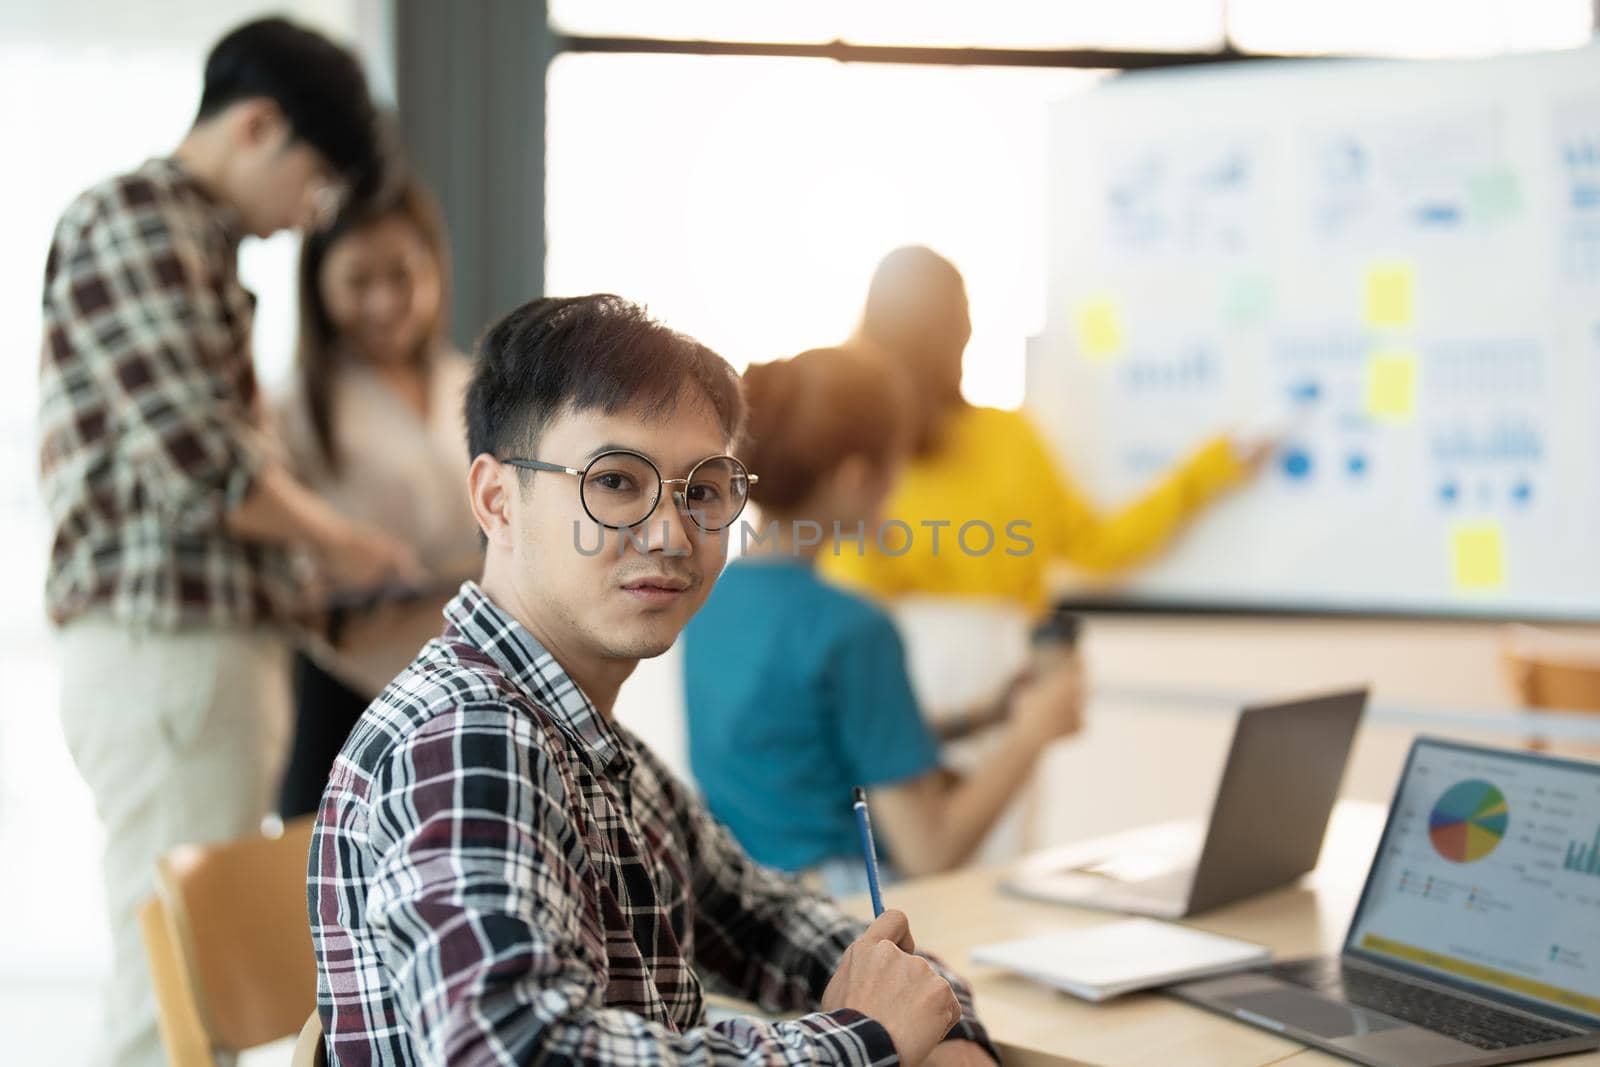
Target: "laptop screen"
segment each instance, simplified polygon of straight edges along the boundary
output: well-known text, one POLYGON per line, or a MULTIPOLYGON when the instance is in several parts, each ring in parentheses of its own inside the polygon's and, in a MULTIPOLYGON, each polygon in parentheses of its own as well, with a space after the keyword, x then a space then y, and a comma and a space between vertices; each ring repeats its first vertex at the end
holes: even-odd
POLYGON ((1406 967, 1472 990, 1600 1021, 1600 765, 1423 739, 1414 745, 1346 944, 1346 951, 1406 967))

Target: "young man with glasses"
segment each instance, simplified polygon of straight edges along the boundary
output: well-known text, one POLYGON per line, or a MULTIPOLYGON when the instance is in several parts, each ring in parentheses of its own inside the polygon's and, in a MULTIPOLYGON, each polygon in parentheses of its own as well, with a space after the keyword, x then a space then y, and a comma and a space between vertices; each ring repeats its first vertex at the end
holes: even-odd
POLYGON ((54 528, 45 587, 48 612, 60 629, 63 728, 72 756, 94 794, 105 831, 104 873, 113 934, 113 972, 106 1010, 102 1061, 134 1066, 164 1063, 135 911, 152 889, 155 857, 179 843, 235 837, 257 829, 275 791, 290 728, 286 645, 281 629, 294 592, 286 547, 294 541, 316 550, 341 581, 364 584, 409 567, 409 552, 382 532, 350 524, 291 479, 263 441, 250 344, 254 299, 239 283, 235 258, 241 238, 314 223, 377 169, 375 117, 360 68, 349 53, 309 30, 271 18, 246 25, 225 36, 208 56, 198 117, 173 154, 90 188, 68 207, 57 225, 45 270, 40 426, 42 491, 54 528))
POLYGON ((727 536, 755 479, 730 452, 744 411, 737 376, 709 349, 652 321, 633 304, 606 295, 532 301, 486 332, 467 402, 470 500, 487 542, 483 581, 466 584, 445 612, 446 628, 365 712, 337 761, 318 819, 309 862, 309 905, 319 973, 319 1005, 332 1063, 393 1065, 564 1062, 629 1065, 680 1063, 981 1064, 993 1053, 962 985, 917 954, 903 913, 887 912, 868 928, 787 879, 754 863, 648 749, 611 718, 618 689, 642 658, 663 654, 707 596, 725 560, 727 536), (807 1012, 787 1022, 742 1018, 706 1025, 702 980, 778 1012, 807 1012))

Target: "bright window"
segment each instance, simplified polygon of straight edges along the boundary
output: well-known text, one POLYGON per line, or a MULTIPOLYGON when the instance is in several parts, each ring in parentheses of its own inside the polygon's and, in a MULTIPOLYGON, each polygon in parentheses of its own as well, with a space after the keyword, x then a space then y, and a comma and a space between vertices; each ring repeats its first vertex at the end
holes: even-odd
POLYGON ((959 0, 679 0, 549 0, 551 23, 566 34, 814 43, 838 39, 857 44, 1208 51, 1219 48, 1225 33, 1243 51, 1320 54, 1338 52, 1424 56, 1486 54, 1503 51, 1572 47, 1591 34, 1595 12, 1590 0, 1133 0, 1040 3, 1036 0, 990 0, 982 5, 959 0))
POLYGON ((1229 0, 1229 27, 1234 44, 1247 51, 1320 54, 1338 52, 1417 57, 1489 55, 1502 52, 1575 47, 1586 42, 1593 31, 1595 12, 1589 0, 1384 0, 1229 0))
POLYGON ((647 303, 659 317, 710 344, 738 367, 840 342, 853 330, 874 264, 890 249, 908 243, 927 244, 952 259, 966 275, 975 325, 963 389, 974 402, 1014 407, 1022 401, 1025 340, 1043 326, 1046 110, 1050 102, 1092 86, 1102 75, 1094 72, 841 65, 809 60, 569 55, 556 59, 549 76, 547 289, 554 293, 610 291, 647 303))
POLYGON ((960 0, 696 0, 676 0, 668 5, 655 0, 550 0, 551 24, 565 33, 687 39, 807 42, 839 40, 860 44, 1026 48, 1118 48, 1138 50, 1210 50, 1221 43, 1224 5, 1220 0, 1119 0, 1115 2, 1040 2, 1036 0, 989 0, 981 4, 960 0))

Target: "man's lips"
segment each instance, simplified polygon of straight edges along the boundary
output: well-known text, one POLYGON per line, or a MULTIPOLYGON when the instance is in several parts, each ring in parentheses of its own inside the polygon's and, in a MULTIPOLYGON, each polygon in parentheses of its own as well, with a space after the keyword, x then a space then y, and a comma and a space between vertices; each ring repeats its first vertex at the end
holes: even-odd
POLYGON ((693 584, 686 578, 661 576, 657 577, 631 579, 623 584, 621 588, 638 601, 652 605, 666 604, 680 598, 693 584))
POLYGON ((624 583, 623 588, 631 591, 642 589, 681 592, 689 588, 691 583, 686 579, 674 577, 655 577, 634 579, 624 583))

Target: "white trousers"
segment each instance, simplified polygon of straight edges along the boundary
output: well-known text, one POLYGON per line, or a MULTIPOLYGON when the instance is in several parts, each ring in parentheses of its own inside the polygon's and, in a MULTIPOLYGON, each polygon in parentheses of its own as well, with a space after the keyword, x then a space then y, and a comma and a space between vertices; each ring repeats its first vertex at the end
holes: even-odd
POLYGON ((256 832, 272 805, 287 751, 292 720, 287 639, 279 631, 262 628, 198 629, 169 632, 137 631, 102 617, 82 617, 62 627, 62 726, 71 755, 91 790, 105 833, 103 868, 114 955, 97 1062, 125 1067, 163 1067, 167 1061, 158 1036, 156 1008, 137 918, 138 907, 153 892, 155 859, 181 843, 225 840, 256 832))

